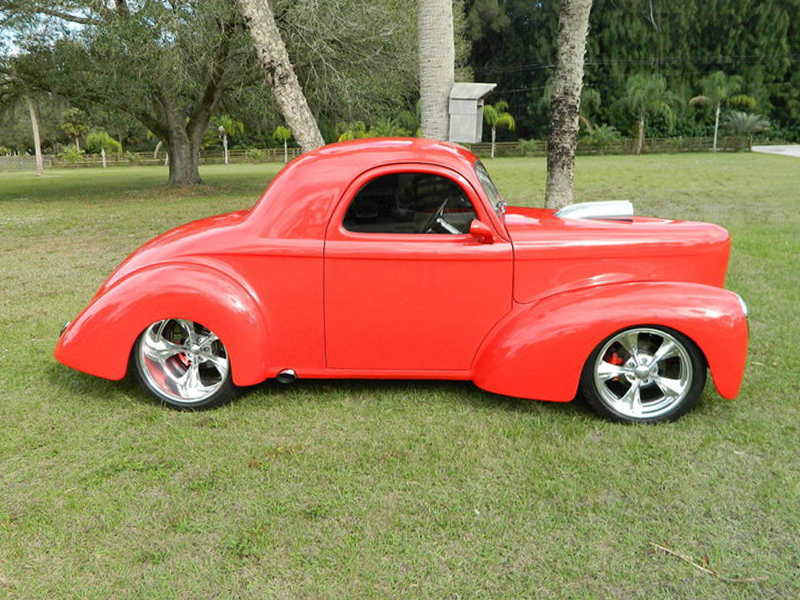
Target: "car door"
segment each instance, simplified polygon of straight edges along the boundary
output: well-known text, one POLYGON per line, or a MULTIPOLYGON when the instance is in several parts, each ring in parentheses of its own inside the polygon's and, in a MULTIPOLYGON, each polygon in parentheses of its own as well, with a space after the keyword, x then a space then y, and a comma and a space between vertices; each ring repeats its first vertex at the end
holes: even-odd
POLYGON ((488 331, 512 308, 512 244, 495 234, 493 243, 482 243, 468 232, 473 217, 490 224, 483 200, 465 178, 450 169, 427 165, 409 164, 387 166, 373 170, 356 179, 343 195, 328 226, 324 254, 324 301, 327 367, 337 369, 395 371, 468 371, 478 348, 488 331), (441 222, 432 222, 441 208, 441 222))

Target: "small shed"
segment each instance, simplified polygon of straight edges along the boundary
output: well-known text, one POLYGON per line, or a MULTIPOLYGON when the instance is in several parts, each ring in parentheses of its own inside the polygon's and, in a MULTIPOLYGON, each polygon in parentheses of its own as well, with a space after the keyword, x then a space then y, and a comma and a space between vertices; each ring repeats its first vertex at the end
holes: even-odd
POLYGON ((449 99, 450 126, 449 131, 449 141, 460 143, 479 143, 482 139, 484 98, 498 85, 494 83, 455 83, 452 88, 449 99))

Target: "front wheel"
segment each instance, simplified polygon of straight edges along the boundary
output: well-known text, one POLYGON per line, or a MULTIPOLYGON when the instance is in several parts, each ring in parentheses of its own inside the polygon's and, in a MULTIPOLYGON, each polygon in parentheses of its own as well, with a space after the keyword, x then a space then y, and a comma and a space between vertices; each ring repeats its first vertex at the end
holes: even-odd
POLYGON ((599 344, 585 364, 581 378, 581 390, 588 403, 598 414, 611 420, 628 423, 670 421, 678 419, 696 405, 704 387, 706 378, 706 365, 702 353, 690 339, 675 331, 656 327, 634 327, 617 332, 599 344))
POLYGON ((237 391, 232 381, 228 352, 219 337, 210 330, 195 322, 183 319, 167 319, 151 324, 137 339, 132 356, 133 370, 140 385, 157 400, 173 408, 188 410, 199 410, 219 406, 231 400, 237 391))

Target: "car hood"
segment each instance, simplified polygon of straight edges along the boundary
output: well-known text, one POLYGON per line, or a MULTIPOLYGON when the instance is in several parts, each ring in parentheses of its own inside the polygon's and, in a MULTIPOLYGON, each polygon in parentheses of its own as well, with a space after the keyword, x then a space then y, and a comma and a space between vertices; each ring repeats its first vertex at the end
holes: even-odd
POLYGON ((556 216, 552 210, 510 207, 504 219, 515 251, 515 271, 514 294, 517 302, 530 302, 555 293, 599 285, 639 281, 683 281, 718 286, 724 285, 730 249, 730 237, 727 231, 719 226, 705 223, 638 217, 625 220, 563 219, 556 216))
POLYGON ((97 295, 131 273, 147 266, 180 258, 199 254, 208 255, 228 245, 237 235, 236 229, 243 228, 251 209, 246 209, 201 219, 179 226, 148 241, 126 258, 109 277, 98 291, 97 295))

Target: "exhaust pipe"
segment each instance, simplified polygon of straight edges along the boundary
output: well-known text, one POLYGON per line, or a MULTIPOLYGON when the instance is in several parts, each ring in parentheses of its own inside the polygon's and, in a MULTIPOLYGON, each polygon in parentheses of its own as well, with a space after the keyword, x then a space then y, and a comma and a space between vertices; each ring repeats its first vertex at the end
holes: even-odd
POLYGON ((285 369, 280 371, 276 377, 277 381, 283 384, 290 384, 294 382, 297 378, 295 371, 291 369, 285 369))

